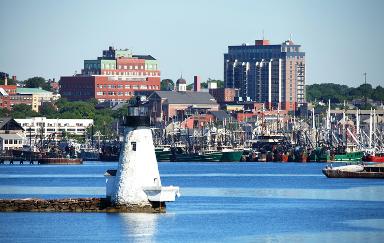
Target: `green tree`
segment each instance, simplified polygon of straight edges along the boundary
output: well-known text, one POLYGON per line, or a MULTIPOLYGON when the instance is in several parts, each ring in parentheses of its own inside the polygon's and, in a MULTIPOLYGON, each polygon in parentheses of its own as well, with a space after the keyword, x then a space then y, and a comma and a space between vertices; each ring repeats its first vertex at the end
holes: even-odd
POLYGON ((40 114, 48 118, 55 118, 59 116, 59 114, 57 110, 57 107, 52 103, 43 103, 43 104, 40 109, 40 114))
POLYGON ((44 78, 40 77, 32 77, 34 78, 29 78, 29 79, 25 81, 25 87, 32 88, 39 88, 39 87, 45 90, 50 91, 51 89, 50 85, 46 81, 44 78))
POLYGON ((11 116, 14 118, 19 118, 34 117, 39 116, 39 113, 32 111, 31 106, 24 104, 17 104, 12 107, 12 109, 11 116))
POLYGON ((163 79, 161 82, 160 86, 160 90, 165 91, 169 91, 174 90, 174 84, 173 80, 169 79, 163 79))
POLYGON ((384 101, 384 88, 379 85, 380 86, 378 86, 373 90, 371 98, 374 100, 379 101, 384 101))
MULTIPOLYGON (((16 80, 14 80, 10 78, 7 79, 7 84, 10 85, 16 85, 16 80)), ((4 85, 5 84, 5 80, 4 79, 0 79, 0 85, 4 85)))

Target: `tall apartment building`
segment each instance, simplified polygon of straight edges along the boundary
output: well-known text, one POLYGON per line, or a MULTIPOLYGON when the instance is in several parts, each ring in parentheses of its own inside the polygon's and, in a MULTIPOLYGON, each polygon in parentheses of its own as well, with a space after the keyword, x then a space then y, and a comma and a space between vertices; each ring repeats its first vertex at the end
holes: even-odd
POLYGON ((160 72, 157 60, 150 55, 133 55, 131 51, 127 49, 121 50, 115 50, 112 46, 108 50, 103 50, 103 55, 95 60, 84 60, 84 67, 80 75, 61 77, 60 84, 60 94, 65 98, 72 101, 77 100, 85 100, 95 98, 100 101, 123 101, 128 100, 133 96, 136 91, 145 91, 160 90, 160 72))
POLYGON ((270 45, 269 40, 256 40, 254 45, 249 45, 245 44, 238 46, 228 46, 228 53, 224 53, 224 80, 226 88, 235 88, 239 89, 239 95, 245 99, 249 97, 254 101, 267 104, 265 106, 271 109, 295 110, 306 103, 305 94, 305 52, 300 51, 300 45, 294 44, 291 39, 277 45, 270 45))

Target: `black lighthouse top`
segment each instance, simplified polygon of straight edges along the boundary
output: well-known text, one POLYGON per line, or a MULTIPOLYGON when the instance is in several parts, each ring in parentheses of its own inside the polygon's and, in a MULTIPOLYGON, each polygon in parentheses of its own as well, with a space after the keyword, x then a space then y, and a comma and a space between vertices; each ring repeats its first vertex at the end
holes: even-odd
POLYGON ((148 107, 143 105, 139 96, 135 98, 137 99, 136 100, 135 104, 129 106, 128 109, 128 114, 126 118, 125 126, 131 127, 135 127, 144 126, 149 127, 150 125, 150 119, 148 109, 148 107))

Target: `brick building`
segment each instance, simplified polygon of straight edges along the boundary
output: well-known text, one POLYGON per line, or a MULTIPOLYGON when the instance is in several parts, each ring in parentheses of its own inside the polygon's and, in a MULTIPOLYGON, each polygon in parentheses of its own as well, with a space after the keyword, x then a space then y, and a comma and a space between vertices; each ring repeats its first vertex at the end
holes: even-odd
POLYGON ((128 49, 122 50, 115 50, 112 46, 108 50, 103 50, 103 56, 99 57, 95 60, 84 60, 84 67, 80 75, 61 77, 60 84, 60 94, 65 98, 71 101, 80 100, 85 100, 94 98, 100 101, 126 101, 132 98, 137 91, 149 91, 160 90, 160 72, 157 60, 149 55, 133 55, 128 49))
POLYGON ((233 88, 218 88, 216 89, 209 89, 209 93, 215 98, 217 102, 221 104, 222 103, 231 102, 235 101, 235 97, 237 96, 237 90, 233 88))

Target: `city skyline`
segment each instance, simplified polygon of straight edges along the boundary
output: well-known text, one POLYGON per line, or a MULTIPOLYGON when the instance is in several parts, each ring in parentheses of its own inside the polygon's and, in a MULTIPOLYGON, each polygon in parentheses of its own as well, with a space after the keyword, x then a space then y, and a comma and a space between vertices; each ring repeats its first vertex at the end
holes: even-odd
POLYGON ((102 1, 67 1, 63 2, 41 0, 32 2, 19 0, 13 1, 1 1, 0 27, 3 31, 2 43, 0 47, 0 70, 16 76, 21 80, 36 76, 41 76, 48 79, 80 73, 84 60, 100 56, 99 51, 111 45, 118 49, 127 48, 138 54, 152 54, 159 62, 162 79, 170 78, 175 81, 182 75, 191 84, 195 75, 200 75, 202 82, 209 78, 223 80, 223 56, 229 46, 245 43, 252 43, 263 36, 274 44, 280 44, 291 36, 294 42, 301 45, 306 54, 307 71, 306 84, 333 82, 356 87, 364 82, 363 73, 367 72, 367 81, 374 86, 384 83, 380 74, 381 60, 384 50, 381 45, 384 39, 384 32, 380 25, 384 20, 381 14, 384 4, 380 1, 363 2, 359 1, 294 1, 289 4, 282 2, 239 1, 234 4, 228 1, 148 1, 144 2, 112 1, 108 7, 102 1))

